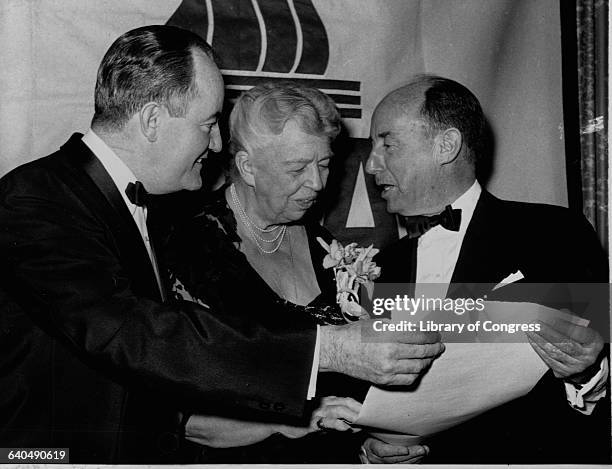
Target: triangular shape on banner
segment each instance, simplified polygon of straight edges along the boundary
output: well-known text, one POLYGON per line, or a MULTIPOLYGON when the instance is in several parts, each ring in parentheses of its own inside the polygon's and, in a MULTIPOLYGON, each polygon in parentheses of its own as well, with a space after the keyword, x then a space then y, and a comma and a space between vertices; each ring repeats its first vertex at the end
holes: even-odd
POLYGON ((363 166, 360 162, 359 170, 354 188, 353 195, 346 224, 346 228, 375 228, 375 223, 367 191, 363 168, 363 166))

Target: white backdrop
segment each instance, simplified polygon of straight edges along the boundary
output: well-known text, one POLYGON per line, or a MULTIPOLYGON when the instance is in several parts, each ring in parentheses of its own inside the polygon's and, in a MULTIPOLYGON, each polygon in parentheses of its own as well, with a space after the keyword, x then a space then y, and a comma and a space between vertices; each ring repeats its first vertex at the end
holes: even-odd
MULTIPOLYGON (((367 137, 371 112, 377 101, 389 91, 406 81, 411 74, 422 72, 438 73, 460 81, 472 89, 481 100, 495 136, 494 168, 488 186, 495 194, 505 198, 561 204, 567 204, 562 119, 560 31, 558 0, 311 0, 326 29, 329 45, 329 62, 324 79, 359 81, 361 119, 346 118, 346 125, 354 137, 367 137)), ((0 12, 0 176, 21 163, 52 153, 75 131, 86 131, 93 111, 93 89, 97 67, 105 50, 117 36, 129 29, 146 24, 164 24, 181 4, 181 0, 1 0, 0 12)))

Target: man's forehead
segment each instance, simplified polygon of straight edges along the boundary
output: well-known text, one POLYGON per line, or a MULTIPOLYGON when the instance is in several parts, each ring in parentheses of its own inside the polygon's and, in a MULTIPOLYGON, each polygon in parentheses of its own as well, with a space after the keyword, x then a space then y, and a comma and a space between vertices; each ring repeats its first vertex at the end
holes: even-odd
POLYGON ((202 75, 211 76, 220 76, 221 74, 219 69, 212 59, 206 54, 202 50, 194 49, 192 53, 194 68, 197 74, 202 75))
POLYGON ((379 112, 391 115, 404 113, 403 114, 416 117, 421 106, 425 98, 425 93, 426 87, 423 85, 413 84, 404 86, 393 91, 386 95, 377 106, 375 113, 379 112))
POLYGON ((193 54, 195 79, 198 86, 198 92, 201 96, 210 98, 223 100, 224 90, 224 85, 221 73, 213 61, 201 51, 195 51, 193 54))
POLYGON ((409 129, 417 129, 426 126, 426 122, 419 114, 419 109, 417 104, 408 108, 404 106, 399 106, 393 102, 387 102, 380 105, 376 110, 372 119, 371 132, 371 137, 377 137, 381 138, 387 135, 397 132, 404 132, 409 129))

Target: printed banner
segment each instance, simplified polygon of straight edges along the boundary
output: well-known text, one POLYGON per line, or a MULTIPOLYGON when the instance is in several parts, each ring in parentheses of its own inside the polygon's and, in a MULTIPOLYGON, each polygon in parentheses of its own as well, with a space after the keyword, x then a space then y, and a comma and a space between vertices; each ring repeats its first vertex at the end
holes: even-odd
POLYGON ((320 88, 334 99, 339 108, 349 137, 336 153, 337 169, 331 180, 325 224, 341 241, 371 242, 381 247, 397 237, 396 219, 388 214, 372 178, 363 171, 369 152, 369 125, 373 110, 382 97, 405 82, 415 73, 430 72, 453 78, 468 86, 480 98, 493 134, 492 163, 482 182, 499 197, 566 205, 561 80, 559 0, 524 2, 507 0, 129 0, 6 0, 0 2, 0 135, 1 144, 0 175, 25 162, 54 152, 75 131, 87 131, 93 112, 93 91, 98 63, 113 40, 128 29, 148 24, 171 24, 193 30, 211 43, 219 55, 229 105, 241 91, 263 81, 293 80, 320 88))

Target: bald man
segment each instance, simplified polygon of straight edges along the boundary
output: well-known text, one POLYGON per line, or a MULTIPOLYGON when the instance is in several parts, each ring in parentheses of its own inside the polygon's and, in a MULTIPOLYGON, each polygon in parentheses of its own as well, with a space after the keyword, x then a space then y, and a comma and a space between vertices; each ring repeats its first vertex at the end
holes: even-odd
MULTIPOLYGON (((492 293, 490 287, 513 275, 520 275, 524 283, 590 282, 607 284, 607 261, 593 230, 584 217, 575 215, 565 208, 500 200, 482 188, 476 178, 476 166, 484 151, 485 118, 478 99, 463 85, 443 77, 424 75, 387 95, 376 108, 371 123, 372 148, 365 170, 375 176, 388 210, 405 219, 408 235, 379 254, 377 261, 382 267, 380 282, 449 284, 476 283, 481 290, 471 292, 478 298, 492 293)), ((526 333, 531 345, 550 370, 530 394, 429 440, 429 462, 470 463, 602 462, 608 459, 609 431, 605 416, 607 406, 597 402, 606 395, 605 383, 609 372, 602 336, 593 328, 563 323, 554 327, 543 324, 540 332, 526 333)), ((412 462, 411 449, 391 446, 371 439, 363 446, 369 462, 412 462)), ((426 454, 422 447, 412 447, 417 457, 426 454)))

